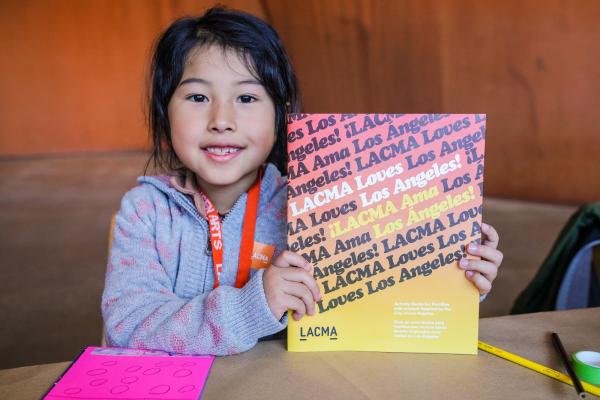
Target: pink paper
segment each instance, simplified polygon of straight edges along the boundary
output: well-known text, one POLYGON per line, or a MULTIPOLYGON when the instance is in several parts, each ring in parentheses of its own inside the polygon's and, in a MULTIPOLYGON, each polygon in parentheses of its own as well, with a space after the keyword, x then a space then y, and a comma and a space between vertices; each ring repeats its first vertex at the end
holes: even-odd
POLYGON ((183 400, 199 399, 215 356, 195 356, 173 355, 165 352, 110 348, 88 347, 55 384, 44 399, 84 399, 88 400, 117 399, 140 400, 144 399, 183 400))

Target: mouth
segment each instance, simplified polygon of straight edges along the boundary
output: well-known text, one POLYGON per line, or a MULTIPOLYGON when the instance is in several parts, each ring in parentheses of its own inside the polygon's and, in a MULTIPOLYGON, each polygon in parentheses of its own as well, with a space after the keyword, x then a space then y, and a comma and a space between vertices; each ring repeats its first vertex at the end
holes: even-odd
POLYGON ((224 145, 210 145, 212 146, 203 147, 202 149, 206 154, 210 158, 216 161, 226 161, 235 157, 244 149, 236 146, 224 145))

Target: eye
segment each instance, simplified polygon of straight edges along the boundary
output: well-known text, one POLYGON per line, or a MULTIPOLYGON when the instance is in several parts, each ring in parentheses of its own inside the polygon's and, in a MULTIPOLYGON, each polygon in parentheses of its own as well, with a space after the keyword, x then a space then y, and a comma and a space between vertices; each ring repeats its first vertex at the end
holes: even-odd
POLYGON ((241 103, 249 103, 254 102, 257 100, 256 97, 249 95, 242 95, 237 98, 239 99, 241 103))
POLYGON ((186 97, 186 99, 190 100, 193 102, 198 102, 196 103, 204 102, 208 101, 208 98, 206 96, 199 94, 194 94, 186 97))

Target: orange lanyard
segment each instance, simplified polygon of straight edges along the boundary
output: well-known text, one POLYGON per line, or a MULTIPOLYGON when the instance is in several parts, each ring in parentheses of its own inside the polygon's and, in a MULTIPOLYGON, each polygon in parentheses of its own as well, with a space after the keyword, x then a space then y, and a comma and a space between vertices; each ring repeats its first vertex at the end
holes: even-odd
MULTIPOLYGON (((262 167, 258 174, 257 179, 248 192, 242 232, 242 238, 240 250, 237 275, 234 287, 239 288, 243 287, 249 278, 252 251, 253 247, 256 218, 258 208, 262 167)), ((222 225, 220 216, 210 200, 204 193, 200 193, 204 202, 206 212, 209 225, 209 235, 211 243, 215 281, 214 288, 217 288, 220 284, 220 275, 222 271, 223 259, 223 248, 222 225)))

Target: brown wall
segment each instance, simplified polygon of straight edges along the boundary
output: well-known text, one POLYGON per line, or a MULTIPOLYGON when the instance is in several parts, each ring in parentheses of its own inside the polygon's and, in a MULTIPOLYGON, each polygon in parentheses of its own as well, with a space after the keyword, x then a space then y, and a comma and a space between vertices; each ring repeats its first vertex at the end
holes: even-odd
MULTIPOLYGON (((196 15, 215 2, 192 0, 169 1, 165 0, 2 0, 0 4, 0 118, 0 156, 10 156, 97 151, 142 149, 147 143, 145 116, 145 83, 152 44, 156 37, 175 18, 185 15, 196 15)), ((258 0, 229 1, 232 7, 242 8, 264 18, 258 0)))
MULTIPOLYGON (((600 199, 599 128, 593 123, 600 94, 600 2, 595 0, 547 1, 541 3, 531 0, 497 2, 492 0, 324 1, 242 0, 225 4, 246 10, 269 20, 280 33, 294 61, 304 94, 305 112, 475 112, 488 114, 488 134, 486 146, 486 195, 574 203, 600 199)), ((4 121, 0 133, 0 155, 138 149, 146 144, 146 135, 142 117, 143 81, 152 40, 174 17, 186 13, 194 14, 213 2, 156 0, 50 1, 5 1, 0 4, 0 43, 1 59, 0 118, 4 121)))

